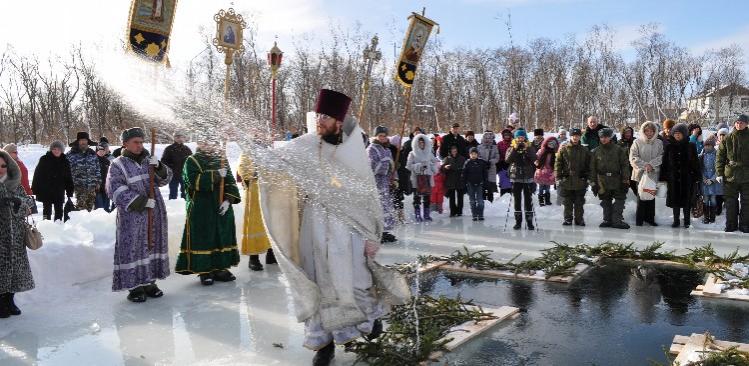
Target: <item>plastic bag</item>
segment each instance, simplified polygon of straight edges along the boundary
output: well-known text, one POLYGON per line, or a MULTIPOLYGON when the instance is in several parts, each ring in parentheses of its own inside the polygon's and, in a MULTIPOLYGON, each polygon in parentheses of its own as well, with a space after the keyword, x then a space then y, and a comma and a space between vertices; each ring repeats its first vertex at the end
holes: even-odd
POLYGON ((658 189, 657 182, 653 179, 647 174, 643 174, 639 182, 638 187, 638 193, 639 199, 643 201, 647 201, 654 200, 656 197, 658 189))

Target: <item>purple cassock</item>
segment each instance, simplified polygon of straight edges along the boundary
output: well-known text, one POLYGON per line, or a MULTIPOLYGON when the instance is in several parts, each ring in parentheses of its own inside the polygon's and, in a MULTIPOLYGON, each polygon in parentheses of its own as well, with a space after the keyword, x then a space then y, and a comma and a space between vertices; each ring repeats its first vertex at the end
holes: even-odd
MULTIPOLYGON (((153 211, 152 245, 149 249, 147 230, 148 222, 148 209, 139 212, 130 210, 130 205, 141 196, 147 197, 149 184, 149 163, 148 156, 145 152, 137 159, 130 154, 117 157, 111 164, 106 183, 107 194, 117 207, 117 227, 114 260, 113 283, 113 291, 129 290, 140 286, 147 285, 158 279, 165 279, 170 273, 167 235, 168 231, 166 210, 163 198, 158 188, 155 191, 155 207, 153 211)), ((172 171, 162 164, 166 172, 166 177, 155 174, 156 187, 166 186, 172 178, 172 171)))

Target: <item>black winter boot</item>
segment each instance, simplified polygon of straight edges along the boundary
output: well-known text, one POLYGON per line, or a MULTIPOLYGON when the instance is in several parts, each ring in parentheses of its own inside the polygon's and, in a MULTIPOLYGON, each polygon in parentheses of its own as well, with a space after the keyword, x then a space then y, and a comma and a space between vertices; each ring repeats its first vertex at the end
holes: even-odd
POLYGON ((250 255, 249 262, 249 269, 253 271, 261 271, 264 269, 259 259, 259 255, 250 255))
POLYGON ((213 277, 215 281, 224 282, 230 282, 236 280, 236 278, 229 270, 225 269, 224 270, 214 271, 213 273, 213 277))
POLYGON ((11 315, 21 315, 21 311, 16 305, 14 301, 14 293, 10 293, 6 295, 8 296, 8 302, 9 310, 11 315))
POLYGON ((141 303, 146 301, 147 300, 147 296, 146 294, 143 286, 141 286, 129 291, 129 295, 127 297, 128 300, 135 303, 141 303))
POLYGON ((550 192, 546 192, 545 195, 545 202, 547 206, 551 206, 552 205, 551 194, 550 192))
POLYGON ((276 264, 278 263, 276 259, 275 255, 272 248, 269 248, 266 253, 265 262, 267 264, 276 264))
POLYGON ((9 303, 9 294, 5 293, 6 294, 0 294, 0 318, 9 318, 11 315, 9 303))
POLYGON ((213 275, 212 273, 203 273, 205 274, 200 274, 199 277, 201 284, 205 286, 209 286, 214 284, 214 280, 213 275))
POLYGON ((540 205, 542 207, 546 205, 545 200, 545 195, 543 193, 539 193, 538 195, 539 207, 540 205))
POLYGON ((313 359, 312 366, 326 366, 330 365, 335 356, 335 346, 333 342, 332 342, 321 349, 317 351, 313 359))
POLYGON ((155 283, 155 282, 151 284, 144 287, 144 290, 147 296, 153 298, 159 298, 163 296, 165 294, 158 287, 155 283))
POLYGON ((515 224, 513 227, 513 229, 518 230, 522 228, 522 212, 515 212, 515 224))
POLYGON ((534 216, 534 214, 529 212, 526 212, 525 216, 526 220, 526 223, 528 230, 535 230, 535 227, 533 222, 534 216))

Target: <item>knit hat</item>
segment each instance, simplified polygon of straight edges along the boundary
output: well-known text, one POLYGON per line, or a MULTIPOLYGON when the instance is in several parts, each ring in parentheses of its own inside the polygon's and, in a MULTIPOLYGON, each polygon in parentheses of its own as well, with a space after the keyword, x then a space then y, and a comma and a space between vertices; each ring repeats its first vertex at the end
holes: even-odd
POLYGON ((133 138, 139 137, 141 138, 145 138, 145 134, 142 128, 138 127, 134 127, 123 131, 121 137, 122 142, 124 143, 133 138))
POLYGON ((52 150, 56 148, 60 149, 62 151, 66 150, 65 149, 63 142, 59 141, 55 141, 51 143, 49 149, 52 150))
POLYGON ((314 112, 327 115, 339 121, 343 122, 348 112, 351 102, 351 98, 342 93, 327 89, 321 89, 319 92, 316 104, 314 110, 314 112))
POLYGON ((381 126, 377 126, 375 129, 374 135, 376 136, 380 134, 383 134, 388 135, 388 128, 380 125, 381 126))
POLYGON ((708 138, 704 140, 703 145, 708 146, 706 145, 715 146, 717 143, 717 139, 714 133, 708 137, 708 138))
POLYGON ((527 139, 527 134, 524 128, 517 128, 519 129, 515 130, 514 135, 515 138, 521 137, 521 136, 527 139))
POLYGON ((16 144, 10 143, 12 144, 8 144, 2 149, 4 150, 8 153, 18 153, 16 144))
POLYGON ((720 135, 725 135, 729 134, 729 129, 724 127, 724 128, 719 129, 717 134, 720 135))
POLYGON ((688 126, 684 123, 677 123, 671 130, 670 135, 672 136, 677 132, 682 134, 685 139, 688 138, 688 126))
POLYGON ((470 130, 469 130, 465 132, 465 136, 475 136, 475 135, 474 131, 470 130))
POLYGON ((602 128, 604 129, 600 129, 598 133, 599 137, 606 137, 610 138, 614 136, 614 132, 613 129, 609 128, 602 128))
POLYGON ((474 152, 478 154, 479 152, 478 153, 478 149, 477 147, 473 147, 469 149, 469 154, 474 153, 474 152))
POLYGON ((187 137, 185 133, 181 131, 175 131, 173 135, 174 140, 175 139, 179 137, 187 137))
POLYGON ((536 130, 535 128, 533 132, 534 136, 534 137, 543 136, 544 134, 544 130, 541 128, 537 128, 536 130))
POLYGON ((738 122, 749 123, 749 116, 745 114, 741 114, 737 119, 736 122, 738 122))
POLYGON ((582 130, 578 128, 572 128, 570 135, 573 136, 575 135, 582 136, 582 130))
POLYGON ((663 126, 664 130, 671 130, 676 124, 676 122, 674 120, 670 119, 665 119, 663 122, 663 126))

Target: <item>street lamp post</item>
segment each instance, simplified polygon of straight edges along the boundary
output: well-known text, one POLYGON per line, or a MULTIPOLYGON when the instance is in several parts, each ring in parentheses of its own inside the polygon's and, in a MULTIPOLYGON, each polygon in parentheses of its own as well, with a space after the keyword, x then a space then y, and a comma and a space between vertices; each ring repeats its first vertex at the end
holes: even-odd
POLYGON ((276 86, 277 74, 282 62, 283 52, 277 47, 277 43, 278 42, 274 41, 274 45, 268 53, 267 56, 269 65, 271 69, 272 96, 271 107, 271 134, 274 134, 276 131, 276 86))

